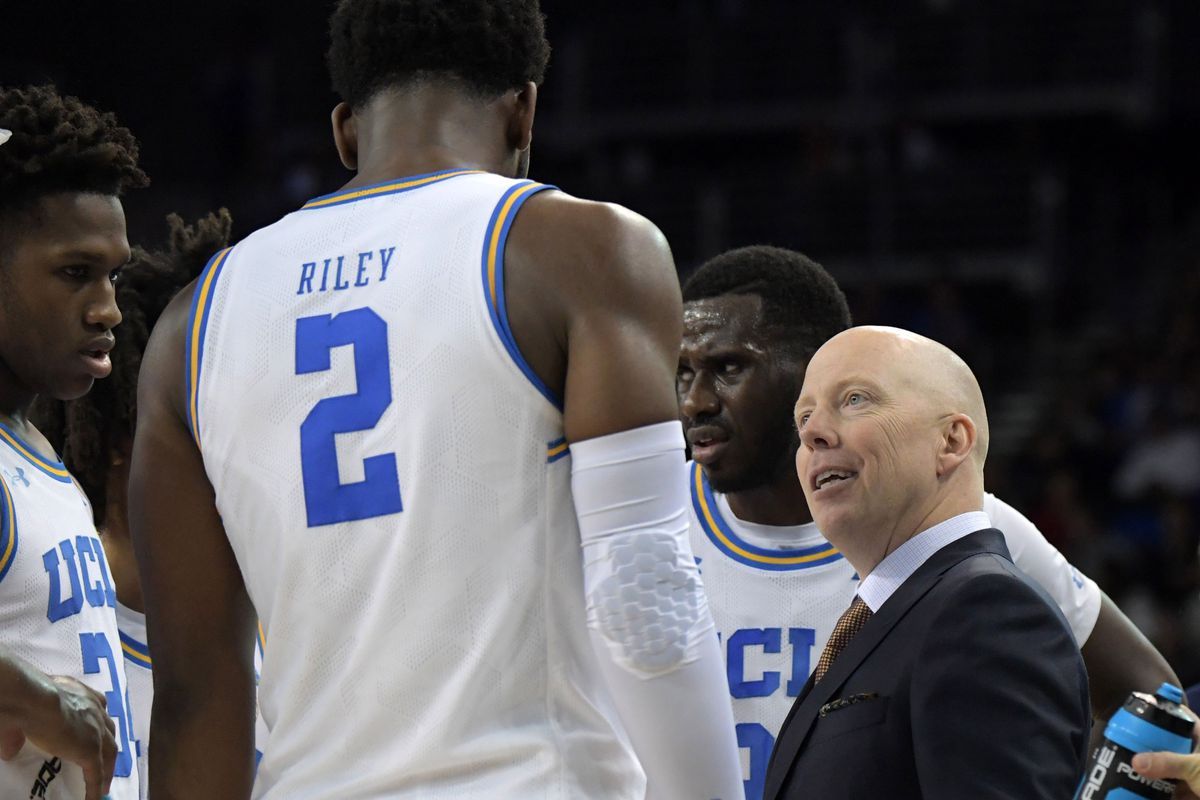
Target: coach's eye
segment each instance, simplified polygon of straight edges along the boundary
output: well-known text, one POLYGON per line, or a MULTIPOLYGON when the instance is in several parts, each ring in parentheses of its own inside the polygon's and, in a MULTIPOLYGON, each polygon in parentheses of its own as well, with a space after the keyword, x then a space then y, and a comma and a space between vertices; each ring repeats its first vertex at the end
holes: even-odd
POLYGON ((71 265, 62 268, 60 271, 64 276, 73 280, 82 280, 87 278, 89 271, 88 266, 78 265, 71 265))
POLYGON ((112 270, 109 274, 108 278, 110 282, 115 285, 119 280, 123 274, 124 268, 120 266, 119 268, 112 270))

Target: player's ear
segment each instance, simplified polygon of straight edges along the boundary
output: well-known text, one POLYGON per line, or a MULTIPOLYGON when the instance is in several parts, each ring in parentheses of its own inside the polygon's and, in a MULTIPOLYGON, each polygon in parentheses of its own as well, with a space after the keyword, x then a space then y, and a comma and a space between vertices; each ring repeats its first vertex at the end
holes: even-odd
POLYGON ((538 93, 538 86, 532 82, 527 82, 523 87, 516 89, 513 97, 509 128, 507 132, 510 146, 514 149, 520 151, 526 150, 530 147, 538 93))
POLYGON ((341 102, 336 105, 331 114, 332 130, 335 144, 340 160, 347 169, 357 170, 358 158, 358 148, 356 120, 348 103, 341 102))

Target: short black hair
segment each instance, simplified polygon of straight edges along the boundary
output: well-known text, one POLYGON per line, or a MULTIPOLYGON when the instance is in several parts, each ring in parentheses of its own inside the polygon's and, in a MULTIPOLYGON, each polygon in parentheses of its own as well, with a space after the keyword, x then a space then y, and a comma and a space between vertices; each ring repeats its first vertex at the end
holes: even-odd
POLYGON ((731 250, 716 256, 703 264, 684 282, 682 290, 684 303, 729 295, 755 295, 762 299, 762 323, 779 342, 806 360, 826 341, 852 325, 850 311, 844 294, 832 276, 819 264, 802 253, 773 246, 755 245, 731 250))
POLYGON ((139 146, 131 132, 118 124, 113 113, 103 113, 71 96, 60 95, 53 85, 0 89, 0 127, 12 132, 11 138, 0 147, 0 217, 25 209, 42 196, 62 192, 80 192, 119 196, 126 190, 146 186, 149 179, 138 166, 139 146))
POLYGON ((334 90, 354 109, 360 108, 383 88, 399 87, 430 78, 455 79, 474 94, 492 97, 531 81, 541 84, 551 49, 544 35, 544 19, 537 0, 340 0, 330 20, 331 45, 327 57, 334 90))
POLYGON ((88 395, 66 402, 43 396, 37 399, 31 415, 35 424, 59 453, 91 502, 96 526, 102 526, 105 519, 107 482, 114 452, 133 436, 136 425, 136 402, 138 373, 151 330, 171 298, 201 272, 211 256, 228 244, 232 223, 229 211, 222 209, 187 226, 175 213, 167 217, 170 233, 166 249, 153 252, 134 247, 132 259, 118 278, 116 297, 123 319, 114 330, 116 343, 110 357, 113 365, 111 376, 97 382, 88 395))

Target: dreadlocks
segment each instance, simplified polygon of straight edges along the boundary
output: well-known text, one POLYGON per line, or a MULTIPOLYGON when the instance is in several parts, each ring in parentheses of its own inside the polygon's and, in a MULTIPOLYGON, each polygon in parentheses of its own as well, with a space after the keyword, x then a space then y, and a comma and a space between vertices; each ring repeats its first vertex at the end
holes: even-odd
POLYGON ((138 143, 129 130, 118 125, 114 114, 100 112, 74 97, 60 95, 52 85, 19 89, 0 89, 0 129, 11 131, 11 137, 0 146, 0 222, 6 222, 11 215, 25 210, 40 197, 59 192, 89 192, 118 196, 128 189, 144 187, 149 181, 138 165, 138 143))
POLYGON ((106 488, 113 457, 132 437, 136 424, 136 402, 137 380, 143 354, 155 322, 173 296, 201 272, 211 255, 227 245, 232 223, 229 211, 222 209, 189 226, 175 213, 167 217, 170 233, 167 248, 152 253, 137 247, 119 280, 116 297, 124 319, 115 330, 116 344, 111 354, 112 373, 106 380, 98 381, 92 391, 79 399, 64 402, 41 396, 36 403, 32 415, 37 426, 61 454, 64 463, 80 483, 91 502, 97 527, 103 524, 106 511, 106 488))

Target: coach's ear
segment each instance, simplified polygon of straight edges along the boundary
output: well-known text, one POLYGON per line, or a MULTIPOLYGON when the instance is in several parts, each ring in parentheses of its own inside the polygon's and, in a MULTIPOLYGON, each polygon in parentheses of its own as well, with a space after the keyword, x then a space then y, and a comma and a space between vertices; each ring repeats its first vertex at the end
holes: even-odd
POLYGON ((350 106, 345 102, 340 102, 334 108, 331 115, 332 128, 335 144, 340 160, 347 169, 357 170, 358 149, 356 120, 350 106))

